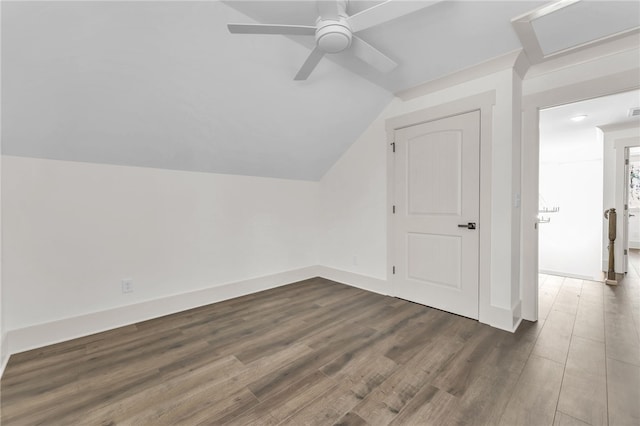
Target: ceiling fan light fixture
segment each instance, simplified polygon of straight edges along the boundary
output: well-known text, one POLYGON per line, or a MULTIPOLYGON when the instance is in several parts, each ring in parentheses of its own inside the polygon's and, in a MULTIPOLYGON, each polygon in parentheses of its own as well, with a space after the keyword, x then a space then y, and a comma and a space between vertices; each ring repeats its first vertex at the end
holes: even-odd
POLYGON ((346 23, 341 21, 326 20, 322 21, 316 32, 316 41, 319 48, 326 53, 338 53, 350 47, 352 38, 352 32, 346 23))

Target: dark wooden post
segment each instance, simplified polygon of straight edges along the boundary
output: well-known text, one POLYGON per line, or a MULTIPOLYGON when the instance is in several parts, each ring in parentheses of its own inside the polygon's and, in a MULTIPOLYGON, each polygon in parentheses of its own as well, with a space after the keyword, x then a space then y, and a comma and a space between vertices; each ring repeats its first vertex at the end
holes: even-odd
POLYGON ((607 275, 606 284, 613 285, 617 285, 616 275, 615 270, 615 263, 614 244, 616 237, 617 215, 615 208, 611 208, 605 212, 605 216, 609 221, 609 251, 608 270, 607 275))

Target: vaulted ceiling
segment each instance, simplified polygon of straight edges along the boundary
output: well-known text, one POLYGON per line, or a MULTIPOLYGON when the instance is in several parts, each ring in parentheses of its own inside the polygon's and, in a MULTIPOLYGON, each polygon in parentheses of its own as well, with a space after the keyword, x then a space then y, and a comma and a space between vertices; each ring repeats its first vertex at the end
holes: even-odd
MULTIPOLYGON (((522 48, 510 20, 545 3, 538 1, 444 1, 360 33, 361 37, 400 64, 390 74, 381 74, 346 52, 324 58, 306 82, 292 79, 314 45, 313 37, 230 34, 225 24, 249 22, 314 25, 317 13, 314 1, 263 1, 240 1, 46 2, 2 1, 2 154, 44 158, 170 169, 313 180, 319 179, 391 101, 394 93, 522 48)), ((352 14, 377 4, 379 1, 350 1, 347 11, 352 14)), ((554 37, 561 42, 574 32, 567 29, 554 37)))

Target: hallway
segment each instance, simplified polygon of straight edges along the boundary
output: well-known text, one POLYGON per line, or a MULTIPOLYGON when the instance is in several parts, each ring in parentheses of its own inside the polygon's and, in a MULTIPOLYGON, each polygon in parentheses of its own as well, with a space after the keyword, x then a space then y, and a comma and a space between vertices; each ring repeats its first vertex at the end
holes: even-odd
POLYGON ((640 420, 640 311, 640 250, 630 250, 629 272, 618 286, 608 286, 598 282, 541 274, 539 284, 539 318, 542 328, 532 353, 563 366, 562 381, 558 391, 556 424, 561 424, 566 415, 567 424, 601 424, 618 425, 637 424, 640 420))

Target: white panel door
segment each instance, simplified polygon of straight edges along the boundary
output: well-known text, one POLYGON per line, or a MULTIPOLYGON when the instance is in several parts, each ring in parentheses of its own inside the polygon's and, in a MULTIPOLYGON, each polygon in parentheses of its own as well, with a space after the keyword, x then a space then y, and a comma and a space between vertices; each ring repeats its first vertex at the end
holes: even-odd
POLYGON ((394 186, 395 212, 393 222, 394 255, 395 263, 392 279, 396 296, 474 319, 478 319, 479 190, 480 112, 476 111, 413 126, 395 131, 394 186))

